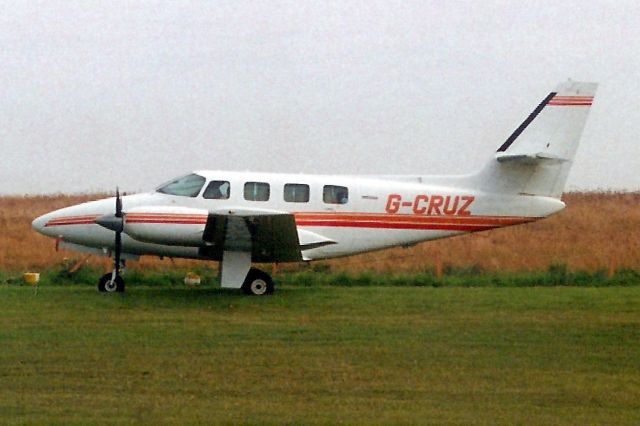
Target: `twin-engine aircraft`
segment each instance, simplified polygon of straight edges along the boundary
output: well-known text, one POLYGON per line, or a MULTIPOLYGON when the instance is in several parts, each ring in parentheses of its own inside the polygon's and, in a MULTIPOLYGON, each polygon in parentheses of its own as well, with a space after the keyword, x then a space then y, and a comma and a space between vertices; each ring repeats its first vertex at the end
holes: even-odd
POLYGON ((252 267, 252 263, 295 262, 332 258, 535 221, 560 211, 565 205, 560 199, 596 89, 597 84, 568 81, 549 94, 508 138, 479 173, 459 176, 360 176, 276 174, 215 171, 197 171, 170 181, 151 192, 93 201, 54 211, 33 220, 33 226, 39 233, 56 238, 60 247, 114 257, 113 271, 99 278, 98 290, 108 292, 123 292, 125 287, 120 268, 125 259, 135 259, 142 255, 150 255, 220 261, 221 287, 240 288, 247 294, 266 295, 274 291, 273 281, 267 273, 252 267))

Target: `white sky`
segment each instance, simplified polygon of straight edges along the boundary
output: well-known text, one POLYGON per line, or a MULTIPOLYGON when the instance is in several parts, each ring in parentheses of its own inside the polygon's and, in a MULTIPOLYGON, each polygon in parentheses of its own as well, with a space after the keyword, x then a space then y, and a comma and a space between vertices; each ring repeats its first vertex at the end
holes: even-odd
POLYGON ((569 181, 569 189, 640 189, 640 54, 640 3, 633 1, 535 1, 531 2, 353 1, 103 1, 0 1, 0 194, 109 191, 117 185, 126 190, 149 189, 177 175, 196 169, 210 169, 325 173, 432 174, 465 173, 478 169, 531 111, 559 82, 568 79, 598 81, 600 85, 569 181))

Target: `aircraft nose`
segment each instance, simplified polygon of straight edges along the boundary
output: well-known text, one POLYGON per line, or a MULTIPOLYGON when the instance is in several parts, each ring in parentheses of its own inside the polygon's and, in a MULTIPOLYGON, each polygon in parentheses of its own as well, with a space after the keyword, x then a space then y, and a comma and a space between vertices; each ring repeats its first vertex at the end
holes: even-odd
POLYGON ((33 220, 31 225, 33 229, 42 234, 44 234, 44 232, 45 226, 48 221, 48 216, 50 215, 42 215, 33 220))

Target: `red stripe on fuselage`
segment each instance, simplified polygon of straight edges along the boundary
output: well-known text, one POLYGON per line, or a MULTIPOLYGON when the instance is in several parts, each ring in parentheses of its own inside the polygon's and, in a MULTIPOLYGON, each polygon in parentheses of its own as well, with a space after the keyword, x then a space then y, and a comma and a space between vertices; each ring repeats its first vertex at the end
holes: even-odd
POLYGON ((149 219, 147 220, 126 220, 126 224, 206 224, 208 220, 190 220, 168 219, 149 219))
POLYGON ((438 230, 461 231, 471 232, 472 231, 480 231, 500 227, 500 225, 474 225, 452 224, 424 224, 404 222, 366 222, 324 221, 322 222, 304 221, 295 223, 299 226, 328 227, 368 228, 371 229, 392 229, 415 230, 438 230))
POLYGON ((170 224, 199 225, 207 223, 207 215, 181 214, 157 213, 133 213, 128 215, 127 213, 125 223, 128 224, 170 224))
POLYGON ((89 224, 95 224, 95 219, 99 217, 99 215, 92 215, 88 216, 86 215, 84 216, 70 216, 58 218, 51 219, 44 225, 45 227, 60 226, 72 225, 89 224))
MULTIPOLYGON (((484 230, 530 222, 539 219, 535 217, 507 216, 467 216, 445 215, 436 216, 368 213, 293 213, 297 226, 306 227, 339 227, 385 229, 443 230, 470 232, 484 230)), ((154 214, 136 213, 125 216, 125 224, 205 225, 207 221, 207 215, 154 214)), ((74 216, 52 219, 44 226, 90 225, 94 224, 97 216, 74 216)))
POLYGON ((342 227, 388 229, 442 230, 463 231, 477 231, 524 223, 535 220, 538 218, 522 217, 477 216, 442 216, 398 215, 358 214, 310 214, 300 213, 295 215, 296 219, 296 225, 300 226, 327 227, 342 227))

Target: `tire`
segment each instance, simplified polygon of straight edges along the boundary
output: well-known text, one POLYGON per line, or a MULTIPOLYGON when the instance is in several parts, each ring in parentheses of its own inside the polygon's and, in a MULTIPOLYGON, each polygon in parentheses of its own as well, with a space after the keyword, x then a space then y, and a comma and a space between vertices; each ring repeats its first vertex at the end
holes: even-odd
POLYGON ((119 274, 112 283, 111 277, 112 279, 112 273, 107 273, 100 278, 98 284, 98 292, 106 292, 110 293, 117 292, 125 292, 125 286, 123 278, 119 274))
POLYGON ((274 286, 272 278, 266 273, 260 270, 253 268, 251 268, 242 286, 243 292, 248 295, 261 296, 273 294, 274 290, 274 286))

